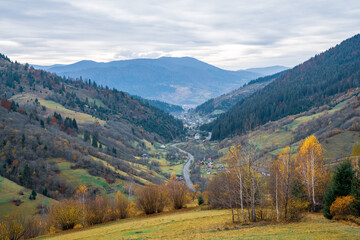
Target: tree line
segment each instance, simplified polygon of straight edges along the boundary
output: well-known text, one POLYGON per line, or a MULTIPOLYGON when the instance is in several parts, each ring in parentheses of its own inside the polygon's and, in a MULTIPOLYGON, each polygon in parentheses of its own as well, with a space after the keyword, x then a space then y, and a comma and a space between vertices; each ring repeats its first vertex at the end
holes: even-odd
POLYGON ((341 219, 360 216, 360 178, 359 159, 360 147, 356 144, 353 149, 358 149, 353 154, 357 157, 342 162, 334 171, 324 162, 322 146, 313 134, 299 144, 297 153, 291 146, 285 147, 271 164, 269 174, 259 172, 255 161, 257 152, 256 146, 248 142, 231 147, 226 158, 228 170, 217 175, 210 181, 208 187, 209 203, 216 208, 228 208, 232 210, 232 222, 253 222, 266 219, 275 219, 279 221, 292 221, 300 219, 303 213, 307 211, 316 212, 323 211, 325 217, 341 219))

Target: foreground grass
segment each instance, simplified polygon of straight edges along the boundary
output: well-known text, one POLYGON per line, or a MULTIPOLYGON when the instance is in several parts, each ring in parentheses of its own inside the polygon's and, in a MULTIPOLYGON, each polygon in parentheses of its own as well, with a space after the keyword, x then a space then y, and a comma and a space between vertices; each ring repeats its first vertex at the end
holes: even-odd
POLYGON ((360 227, 327 220, 319 214, 310 214, 302 221, 298 223, 280 224, 275 224, 257 223, 253 225, 233 225, 231 222, 231 216, 229 210, 209 210, 207 211, 195 210, 175 212, 174 214, 162 214, 155 216, 135 218, 97 226, 81 230, 75 230, 67 232, 61 235, 47 236, 39 237, 42 239, 360 239, 360 227))

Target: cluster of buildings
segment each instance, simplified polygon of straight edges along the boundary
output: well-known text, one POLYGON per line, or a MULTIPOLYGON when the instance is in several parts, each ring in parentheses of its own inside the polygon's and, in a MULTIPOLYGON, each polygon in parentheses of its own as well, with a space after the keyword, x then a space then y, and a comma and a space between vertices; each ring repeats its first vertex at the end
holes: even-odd
POLYGON ((207 174, 211 174, 211 171, 216 169, 216 170, 220 171, 224 171, 226 170, 225 166, 221 165, 223 164, 218 164, 217 166, 212 162, 211 158, 206 159, 204 158, 200 163, 201 166, 205 166, 206 168, 206 172, 207 174))

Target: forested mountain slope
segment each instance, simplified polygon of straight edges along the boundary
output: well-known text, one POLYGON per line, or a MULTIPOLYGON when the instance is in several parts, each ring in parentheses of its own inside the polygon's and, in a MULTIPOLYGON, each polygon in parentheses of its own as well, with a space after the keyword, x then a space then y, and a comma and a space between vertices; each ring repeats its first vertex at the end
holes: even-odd
POLYGON ((157 183, 163 181, 169 176, 163 173, 159 167, 159 161, 151 160, 160 158, 160 156, 151 155, 150 150, 154 148, 153 143, 161 144, 181 136, 184 131, 181 121, 141 100, 133 98, 126 93, 100 86, 93 82, 61 78, 56 75, 13 62, 3 55, 0 56, 0 175, 24 187, 31 189, 48 197, 58 199, 73 196, 78 185, 83 184, 89 188, 91 194, 111 194, 123 189, 125 183, 130 181, 139 184, 157 183))
POLYGON ((263 88, 274 80, 284 72, 280 72, 269 76, 259 78, 251 81, 238 89, 231 92, 209 100, 195 108, 195 113, 208 116, 210 117, 214 117, 222 113, 227 111, 237 103, 237 102, 250 96, 255 92, 263 88))
POLYGON ((330 97, 338 93, 344 92, 349 89, 359 87, 360 85, 360 36, 359 34, 320 54, 286 72, 270 84, 250 97, 243 100, 238 103, 230 110, 222 115, 207 127, 212 130, 212 139, 222 139, 231 135, 244 133, 245 131, 270 121, 274 121, 286 116, 303 112, 313 107, 324 105, 328 101, 330 97))
POLYGON ((108 87, 98 86, 96 82, 88 81, 74 80, 66 78, 61 78, 56 75, 40 70, 36 70, 28 66, 10 62, 6 57, 2 56, 0 62, 1 89, 0 94, 0 98, 9 98, 19 94, 34 94, 39 98, 53 101, 65 107, 75 111, 86 113, 105 121, 112 120, 126 120, 141 127, 150 132, 156 133, 165 139, 170 140, 182 134, 183 129, 181 121, 177 120, 170 115, 150 105, 145 101, 133 97, 123 92, 113 89, 109 89, 108 87))

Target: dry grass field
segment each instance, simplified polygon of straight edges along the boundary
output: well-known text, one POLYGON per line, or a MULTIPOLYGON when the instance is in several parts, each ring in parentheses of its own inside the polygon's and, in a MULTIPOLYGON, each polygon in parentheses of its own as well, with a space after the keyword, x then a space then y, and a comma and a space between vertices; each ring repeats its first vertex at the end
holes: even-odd
POLYGON ((195 208, 160 214, 153 216, 144 216, 96 226, 84 229, 74 230, 53 235, 43 236, 39 239, 64 239, 68 240, 73 239, 322 239, 360 239, 360 227, 339 222, 326 220, 321 214, 308 214, 301 222, 282 224, 258 223, 251 225, 240 225, 231 223, 231 216, 229 210, 202 210, 195 208))

